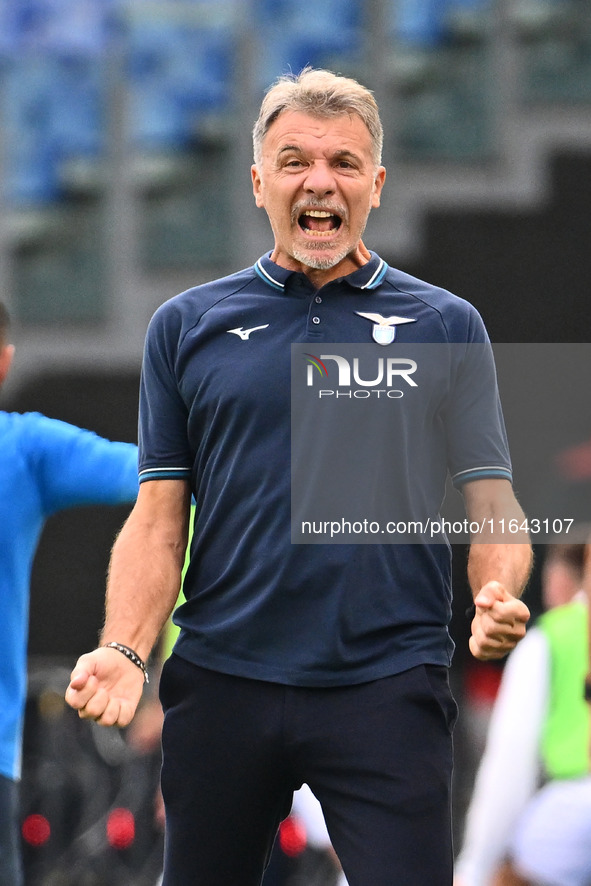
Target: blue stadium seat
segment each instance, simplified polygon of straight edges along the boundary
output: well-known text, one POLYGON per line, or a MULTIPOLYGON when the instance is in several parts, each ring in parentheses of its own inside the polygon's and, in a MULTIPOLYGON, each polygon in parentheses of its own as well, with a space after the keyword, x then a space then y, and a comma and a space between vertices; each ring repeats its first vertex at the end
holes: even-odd
POLYGON ((425 47, 436 46, 443 42, 446 31, 446 19, 451 0, 399 0, 392 7, 391 33, 396 42, 413 47, 425 47))
POLYGON ((10 200, 21 204, 45 202, 59 196, 59 173, 61 160, 72 155, 97 153, 101 149, 104 130, 101 102, 102 79, 101 70, 107 38, 108 13, 115 0, 0 0, 0 57, 4 57, 6 65, 2 122, 6 130, 7 191, 10 200))
POLYGON ((222 14, 207 15, 214 7, 211 2, 203 4, 204 14, 200 17, 199 2, 186 3, 185 16, 142 15, 140 6, 136 9, 128 24, 129 48, 129 71, 131 89, 134 139, 139 146, 146 148, 181 145, 190 140, 194 132, 196 119, 200 113, 222 109, 228 104, 232 86, 233 30, 222 14))
POLYGON ((228 27, 222 27, 216 24, 190 22, 187 26, 177 29, 174 38, 174 57, 170 72, 170 84, 172 93, 181 113, 184 117, 186 126, 190 128, 195 115, 199 113, 222 110, 228 106, 233 88, 233 60, 235 55, 234 30, 228 27))
POLYGON ((57 158, 64 159, 73 156, 97 156, 104 147, 105 131, 105 91, 106 83, 103 74, 101 57, 74 54, 50 57, 52 74, 50 89, 50 138, 57 158))
POLYGON ((18 53, 19 47, 19 25, 17 13, 17 7, 14 0, 0 0, 0 58, 12 57, 18 53))
POLYGON ((9 15, 11 29, 16 30, 20 48, 25 51, 30 50, 64 53, 97 53, 103 51, 106 33, 105 26, 107 15, 117 0, 1 0, 12 7, 9 15))
POLYGON ((182 116, 176 100, 174 74, 176 47, 174 28, 159 21, 154 22, 133 20, 129 24, 127 48, 128 52, 126 71, 130 93, 130 122, 133 141, 141 148, 152 149, 182 143, 186 138, 182 116))
POLYGON ((3 88, 1 111, 4 134, 5 192, 9 203, 22 206, 41 204, 55 199, 59 194, 58 171, 50 136, 51 128, 51 104, 47 61, 42 57, 28 56, 6 63, 3 75, 3 88))
POLYGON ((315 67, 338 66, 339 59, 346 58, 352 59, 361 47, 360 4, 351 0, 325 0, 315 5, 313 11, 304 11, 301 4, 295 0, 263 0, 259 12, 262 18, 258 23, 264 47, 264 54, 259 73, 262 86, 267 86, 277 75, 290 71, 296 73, 309 64, 315 67))

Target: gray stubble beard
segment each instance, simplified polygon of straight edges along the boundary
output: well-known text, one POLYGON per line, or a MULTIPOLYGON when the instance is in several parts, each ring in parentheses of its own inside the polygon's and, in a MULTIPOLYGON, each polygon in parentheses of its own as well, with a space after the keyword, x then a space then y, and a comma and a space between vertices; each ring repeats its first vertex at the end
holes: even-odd
MULTIPOLYGON (((305 266, 317 270, 327 270, 335 266, 345 259, 350 250, 348 248, 343 250, 335 255, 328 255, 325 257, 311 257, 305 252, 295 248, 292 253, 293 258, 305 266)), ((331 244, 324 244, 320 243, 317 247, 329 249, 331 244)))

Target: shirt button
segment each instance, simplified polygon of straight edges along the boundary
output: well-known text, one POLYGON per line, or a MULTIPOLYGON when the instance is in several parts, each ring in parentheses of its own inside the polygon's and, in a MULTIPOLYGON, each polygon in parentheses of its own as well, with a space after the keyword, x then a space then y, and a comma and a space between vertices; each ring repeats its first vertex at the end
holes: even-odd
POLYGON ((322 303, 322 296, 321 298, 318 294, 315 298, 315 302, 318 304, 322 303))
POLYGON ((321 322, 319 317, 318 316, 314 316, 312 319, 313 324, 317 325, 321 322))

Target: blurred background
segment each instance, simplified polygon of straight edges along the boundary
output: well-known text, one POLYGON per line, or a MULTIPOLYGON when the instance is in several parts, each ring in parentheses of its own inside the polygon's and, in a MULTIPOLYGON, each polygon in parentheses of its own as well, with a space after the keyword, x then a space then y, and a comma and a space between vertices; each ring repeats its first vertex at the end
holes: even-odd
MULTIPOLYGON (((480 310, 495 343, 586 343, 591 327, 591 230, 591 4, 586 0, 320 0, 309 6, 293 0, 0 0, 0 289, 15 321, 16 363, 3 395, 3 409, 41 411, 117 439, 136 441, 137 391, 143 337, 151 314, 161 302, 187 287, 251 264, 272 245, 266 217, 255 208, 250 188, 251 130, 264 90, 278 74, 311 64, 356 77, 375 91, 385 126, 387 180, 382 206, 371 218, 364 241, 391 264, 466 297, 480 310)), ((75 657, 95 644, 101 621, 108 549, 127 512, 88 508, 51 519, 37 555, 32 592, 30 646, 31 690, 25 753, 25 792, 30 816, 38 813, 53 790, 53 837, 39 820, 26 840, 29 886, 90 886, 152 883, 159 836, 151 821, 151 793, 130 790, 156 777, 153 758, 138 760, 119 736, 106 739, 85 723, 82 743, 59 698, 75 657), (133 822, 120 816, 108 831, 109 815, 118 809, 133 809, 133 822), (88 787, 105 786, 104 797, 88 787)), ((465 551, 457 547, 454 684, 465 713, 458 737, 458 829, 480 747, 478 722, 487 715, 501 668, 476 673, 467 653, 469 595, 463 579, 465 551)), ((535 428, 538 440, 550 440, 550 470, 527 477, 528 454, 517 453, 526 492, 532 484, 580 496, 578 519, 586 520, 591 476, 591 426, 582 397, 571 422, 556 422, 542 399, 531 407, 548 422, 535 428)), ((534 612, 540 608, 538 567, 527 599, 534 612)))

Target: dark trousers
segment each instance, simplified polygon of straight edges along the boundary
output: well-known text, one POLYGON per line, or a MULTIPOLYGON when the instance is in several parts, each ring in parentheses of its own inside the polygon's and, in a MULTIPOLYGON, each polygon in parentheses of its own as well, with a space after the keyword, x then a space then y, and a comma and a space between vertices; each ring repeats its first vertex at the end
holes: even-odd
POLYGON ((19 839, 19 786, 17 782, 4 776, 0 775, 0 886, 21 886, 23 881, 19 839))
POLYGON ((163 886, 259 886, 280 820, 289 813, 293 792, 306 781, 322 805, 329 833, 350 886, 451 886, 453 860, 451 826, 452 731, 457 709, 449 689, 446 668, 422 665, 397 675, 361 685, 324 689, 292 687, 224 675, 199 668, 174 655, 165 665, 160 690, 164 709, 162 789, 166 808, 165 860, 163 886))

